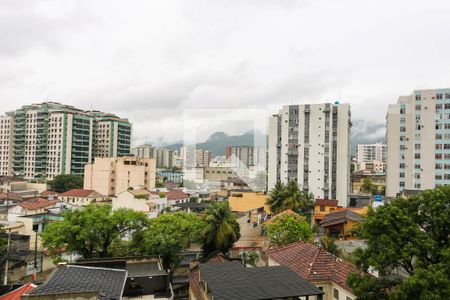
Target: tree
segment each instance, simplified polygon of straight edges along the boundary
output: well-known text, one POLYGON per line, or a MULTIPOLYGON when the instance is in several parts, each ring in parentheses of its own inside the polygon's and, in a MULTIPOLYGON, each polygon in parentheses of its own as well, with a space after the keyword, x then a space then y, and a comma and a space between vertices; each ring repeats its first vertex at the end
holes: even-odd
POLYGON ((298 183, 292 180, 293 181, 289 181, 285 189, 285 193, 286 197, 284 201, 284 209, 290 209, 297 212, 305 212, 309 211, 314 208, 314 197, 312 194, 300 189, 298 183))
POLYGON ((303 216, 293 215, 284 214, 272 219, 269 223, 264 226, 270 243, 270 247, 276 247, 292 243, 299 241, 312 241, 313 235, 310 225, 303 216))
POLYGON ((362 192, 366 192, 367 193, 372 192, 373 187, 373 183, 371 178, 369 177, 364 177, 364 178, 361 184, 360 188, 362 192))
POLYGON ((342 252, 339 248, 334 238, 328 236, 324 236, 319 239, 319 244, 321 248, 332 254, 336 256, 340 256, 342 253, 342 252))
POLYGON ((69 210, 63 214, 64 220, 60 222, 55 222, 50 224, 46 227, 41 235, 44 247, 48 247, 54 257, 58 257, 57 250, 65 247, 69 252, 77 252, 85 258, 106 257, 110 256, 111 249, 115 243, 119 244, 122 239, 139 233, 148 223, 148 218, 144 213, 135 211, 130 209, 120 209, 113 211, 111 205, 100 205, 90 204, 81 209, 69 210))
POLYGON ((227 202, 218 202, 210 205, 206 210, 204 218, 206 225, 203 231, 203 254, 206 258, 211 252, 218 250, 226 253, 231 249, 233 245, 240 237, 240 228, 235 216, 230 210, 227 202))
POLYGON ((179 253, 183 250, 187 248, 193 243, 201 243, 202 239, 202 234, 205 224, 201 218, 194 214, 190 214, 182 212, 178 212, 173 214, 164 214, 150 220, 148 228, 143 231, 142 236, 136 236, 132 243, 131 248, 136 249, 136 254, 155 255, 162 255, 163 263, 165 268, 171 268, 179 263, 179 253))
POLYGON ((312 194, 300 189, 296 181, 289 181, 287 185, 285 185, 281 182, 277 182, 273 189, 270 191, 269 196, 267 203, 274 214, 278 213, 287 209, 290 209, 297 212, 306 212, 311 211, 314 207, 314 197, 312 194))
POLYGON ((283 211, 284 207, 285 193, 285 186, 282 182, 277 182, 273 188, 271 190, 269 194, 269 197, 267 201, 267 205, 269 205, 271 211, 275 214, 279 213, 279 212, 283 211))
POLYGON ((83 178, 80 176, 72 175, 68 175, 62 174, 64 175, 59 175, 55 176, 53 180, 48 182, 49 185, 52 190, 59 193, 67 191, 71 189, 78 189, 83 188, 83 178))
POLYGON ((450 299, 450 187, 446 186, 432 190, 427 190, 409 199, 396 199, 385 205, 369 211, 366 222, 362 224, 361 233, 363 238, 367 239, 367 249, 360 249, 355 253, 357 265, 365 272, 370 266, 379 272, 379 278, 354 274, 348 281, 359 299, 450 299), (399 271, 407 274, 406 280, 397 275, 399 271))
POLYGON ((256 263, 258 262, 260 258, 258 254, 259 253, 257 253, 253 251, 244 251, 243 254, 242 253, 244 263, 246 266, 249 265, 253 267, 256 267, 256 263))

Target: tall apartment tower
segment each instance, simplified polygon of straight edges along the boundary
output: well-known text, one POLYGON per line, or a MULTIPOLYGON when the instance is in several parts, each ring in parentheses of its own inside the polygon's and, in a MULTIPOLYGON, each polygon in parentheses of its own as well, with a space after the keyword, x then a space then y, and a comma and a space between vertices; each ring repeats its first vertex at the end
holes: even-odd
POLYGON ((174 150, 166 148, 162 148, 154 147, 148 144, 143 145, 132 148, 132 154, 138 157, 155 159, 156 163, 156 168, 162 168, 162 169, 174 167, 175 163, 175 154, 174 150))
POLYGON ((374 144, 358 144, 357 147, 357 163, 368 162, 376 161, 381 162, 386 162, 386 145, 381 143, 376 143, 374 144))
POLYGON ((431 189, 437 186, 450 184, 450 88, 444 89, 416 90, 411 95, 399 97, 397 104, 389 105, 387 116, 387 151, 386 196, 393 197, 405 189, 431 189))
POLYGON ((94 156, 115 156, 130 155, 131 125, 127 120, 121 119, 114 115, 93 111, 85 111, 66 105, 54 102, 45 102, 37 104, 27 105, 0 117, 0 175, 13 175, 23 177, 27 179, 51 179, 58 174, 66 174, 83 175, 84 165, 93 161, 94 156))
POLYGON ((242 164, 247 167, 255 166, 257 163, 258 158, 259 160, 259 156, 262 152, 262 149, 258 148, 259 147, 247 146, 227 146, 226 149, 226 158, 227 160, 234 156, 239 164, 242 164))
POLYGON ((208 167, 211 160, 211 151, 202 149, 196 149, 195 152, 195 162, 197 166, 202 167, 208 167))
POLYGON ((317 198, 337 199, 342 206, 347 206, 347 199, 349 188, 350 166, 350 131, 351 123, 350 104, 333 104, 313 104, 284 106, 277 114, 271 117, 269 121, 268 162, 268 187, 269 191, 279 181, 285 183, 294 179, 304 189, 311 193, 317 198))

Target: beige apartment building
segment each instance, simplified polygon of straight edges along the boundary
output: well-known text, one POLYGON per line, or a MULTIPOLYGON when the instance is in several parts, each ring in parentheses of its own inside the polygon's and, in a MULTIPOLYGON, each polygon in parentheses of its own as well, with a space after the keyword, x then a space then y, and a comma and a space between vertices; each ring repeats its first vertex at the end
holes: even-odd
POLYGON ((124 156, 126 157, 106 158, 96 157, 94 163, 86 165, 84 169, 84 189, 96 191, 103 195, 117 195, 130 187, 140 185, 148 189, 152 189, 155 187, 156 167, 155 159, 144 158, 132 156, 124 156))

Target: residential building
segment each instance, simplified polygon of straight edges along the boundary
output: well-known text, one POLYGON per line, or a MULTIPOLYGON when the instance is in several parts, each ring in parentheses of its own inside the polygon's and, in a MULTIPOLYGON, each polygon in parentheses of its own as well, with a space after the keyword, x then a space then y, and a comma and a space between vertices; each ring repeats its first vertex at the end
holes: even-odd
POLYGON ((250 146, 226 146, 226 157, 227 161, 231 161, 234 167, 253 167, 259 165, 257 164, 265 162, 266 151, 263 148, 250 146))
POLYGON ((76 189, 72 189, 67 191, 60 194, 59 193, 59 198, 62 202, 67 203, 69 203, 78 206, 83 206, 87 205, 91 203, 101 202, 105 200, 106 197, 94 190, 76 189))
POLYGON ((205 300, 212 299, 232 300, 239 299, 257 300, 258 299, 319 299, 323 292, 291 270, 287 267, 283 266, 256 267, 248 268, 243 265, 241 261, 231 260, 226 260, 212 259, 205 263, 198 263, 193 266, 189 273, 189 299, 205 300))
POLYGON ((22 295, 21 299, 31 299, 35 300, 46 299, 122 299, 123 290, 127 277, 127 271, 123 269, 106 268, 76 265, 69 265, 61 264, 56 267, 42 285, 39 286, 26 294, 22 295))
POLYGON ((235 169, 234 171, 231 167, 204 167, 203 172, 204 170, 204 177, 203 175, 204 180, 213 181, 222 181, 226 180, 230 178, 234 178, 238 177, 238 176, 235 169))
POLYGON ((267 253, 269 266, 286 266, 303 278, 314 284, 318 288, 324 292, 324 294, 321 299, 326 300, 354 300, 357 299, 347 282, 349 275, 353 273, 360 273, 357 267, 350 263, 342 259, 336 257, 325 250, 313 244, 299 241, 295 243, 268 250, 267 253))
POLYGON ((141 186, 137 186, 129 189, 120 193, 112 199, 112 206, 113 210, 121 208, 127 208, 146 213, 148 217, 152 218, 156 217, 163 212, 168 205, 168 201, 166 197, 161 198, 158 194, 154 194, 141 186))
POLYGON ((365 220, 362 216, 355 212, 348 209, 332 212, 325 215, 321 222, 319 224, 325 231, 327 235, 337 238, 343 237, 347 238, 352 236, 354 231, 359 223, 361 223, 365 220))
POLYGON ((331 212, 338 210, 339 206, 338 207, 338 202, 337 200, 327 199, 316 199, 315 204, 314 213, 314 217, 313 219, 314 223, 318 224, 323 219, 325 215, 331 212))
POLYGON ((31 197, 36 197, 42 192, 46 190, 47 186, 45 183, 35 183, 29 182, 22 178, 11 176, 0 176, 0 192, 9 194, 12 193, 20 195, 22 199, 33 198, 31 197))
POLYGON ((326 104, 286 105, 275 115, 269 119, 268 166, 268 190, 272 189, 277 182, 287 183, 292 180, 297 181, 301 187, 311 193, 317 198, 324 198, 337 199, 341 205, 346 206, 349 187, 350 169, 350 137, 351 117, 349 104, 326 104))
POLYGON ((189 195, 186 193, 180 190, 169 190, 166 194, 165 196, 167 197, 168 203, 169 206, 173 206, 177 204, 189 202, 189 195))
POLYGON ((45 209, 55 206, 58 202, 58 200, 49 200, 42 198, 37 198, 24 201, 19 203, 15 206, 10 207, 8 211, 8 221, 16 221, 17 217, 23 216, 40 214, 45 213, 45 209))
POLYGON ((150 158, 155 159, 156 163, 156 168, 161 169, 167 169, 175 167, 175 151, 171 149, 165 148, 154 147, 151 145, 146 144, 139 146, 132 149, 133 155, 144 158, 150 158))
POLYGON ((368 162, 376 161, 381 162, 385 162, 386 160, 386 145, 381 143, 377 143, 373 144, 358 144, 357 147, 357 163, 368 162))
POLYGON ((157 172, 157 176, 159 176, 163 178, 164 180, 168 182, 181 183, 183 182, 183 173, 184 172, 180 171, 162 170, 157 172))
POLYGON ((268 196, 261 192, 232 192, 228 200, 229 206, 232 211, 237 212, 243 213, 259 209, 263 210, 267 214, 271 213, 270 207, 266 204, 268 196))
POLYGON ((356 171, 352 173, 351 178, 351 190, 353 195, 362 194, 365 192, 370 194, 376 190, 381 194, 385 190, 386 178, 386 174, 383 172, 377 172, 374 170, 370 171, 366 170, 359 170, 361 171, 356 171), (362 187, 364 182, 365 178, 369 178, 372 185, 372 190, 364 191, 362 187))
POLYGON ((413 189, 417 190, 432 189, 438 186, 450 184, 450 88, 443 89, 415 90, 411 95, 399 97, 397 104, 389 105, 387 116, 387 167, 386 196, 394 197, 404 189, 413 189))
POLYGON ((99 268, 107 270, 115 270, 126 271, 126 278, 125 283, 119 286, 122 290, 121 294, 121 298, 109 297, 94 298, 97 299, 155 299, 165 300, 174 299, 168 273, 164 269, 160 256, 132 256, 130 257, 114 257, 104 258, 82 259, 77 260, 72 266, 86 267, 95 269, 99 268))
POLYGON ((361 171, 359 170, 366 171, 373 171, 381 173, 386 171, 386 163, 384 162, 373 160, 375 161, 372 161, 356 163, 357 169, 356 167, 356 171, 361 171))
POLYGON ((155 182, 156 172, 154 159, 144 158, 132 156, 124 156, 126 157, 104 158, 96 157, 94 163, 86 164, 84 168, 84 189, 89 190, 94 190, 103 195, 116 195, 126 190, 130 187, 140 185, 147 189, 153 189, 155 186, 155 182))
POLYGON ((115 115, 96 111, 85 111, 71 106, 53 102, 44 102, 25 106, 11 112, 7 112, 5 116, 0 117, 0 175, 13 175, 22 177, 26 179, 53 179, 55 175, 66 174, 83 175, 84 165, 93 161, 93 157, 120 156, 129 155, 130 151, 131 125, 126 119, 122 119, 115 115))
POLYGON ((195 153, 195 160, 196 166, 202 167, 206 167, 210 165, 209 164, 211 160, 211 152, 208 150, 200 149, 196 149, 194 155, 195 153))

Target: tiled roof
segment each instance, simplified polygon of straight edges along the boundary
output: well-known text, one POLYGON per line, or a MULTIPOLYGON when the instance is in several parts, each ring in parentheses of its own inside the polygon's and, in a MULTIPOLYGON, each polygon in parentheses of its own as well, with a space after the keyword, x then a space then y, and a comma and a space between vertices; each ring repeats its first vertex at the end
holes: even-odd
POLYGON ((189 198, 188 194, 184 193, 183 191, 174 189, 175 190, 171 190, 165 194, 168 200, 180 200, 189 198))
POLYGON ((273 220, 284 215, 291 215, 297 217, 302 217, 299 214, 290 209, 286 209, 286 210, 278 214, 277 214, 270 219, 265 222, 266 224, 270 224, 273 220))
POLYGON ((323 294, 323 292, 288 268, 284 266, 261 267, 247 268, 239 261, 227 261, 221 264, 213 264, 207 263, 203 264, 199 264, 200 274, 203 280, 207 282, 208 289, 211 295, 216 299, 226 300, 230 299, 246 299, 250 300, 263 299, 286 298, 323 294))
POLYGON ((335 256, 313 244, 302 242, 297 242, 292 244, 269 250, 267 253, 268 257, 280 264, 288 267, 302 277, 312 282, 332 282, 350 292, 352 292, 351 288, 347 285, 347 278, 352 273, 359 273, 360 271, 354 265, 335 256))
POLYGON ((97 191, 92 190, 78 189, 72 189, 60 194, 61 196, 72 197, 88 197, 88 196, 97 191))
POLYGON ((52 195, 57 196, 58 196, 58 193, 54 191, 43 191, 40 195, 40 196, 45 198, 52 195))
POLYGON ((5 192, 0 192, 0 200, 5 200, 22 201, 23 199, 23 198, 21 194, 12 192, 4 193, 5 192))
POLYGON ((30 291, 36 287, 38 287, 32 283, 27 283, 22 286, 4 295, 0 296, 0 300, 20 300, 20 296, 30 291))
POLYGON ((59 265, 54 270, 46 281, 40 286, 36 288, 29 293, 31 295, 40 295, 42 296, 54 294, 82 292, 97 292, 101 295, 101 299, 121 299, 127 275, 125 270, 102 268, 82 266, 72 265, 59 265))
POLYGON ((36 199, 28 200, 20 203, 19 206, 25 209, 32 210, 36 210, 40 208, 44 208, 47 207, 52 206, 58 202, 58 200, 49 200, 42 198, 38 198, 36 199))
POLYGON ((332 206, 338 206, 338 200, 326 199, 316 199, 315 205, 332 206))
POLYGON ((343 223, 349 220, 356 222, 363 222, 365 219, 355 212, 351 210, 347 209, 346 210, 342 210, 327 214, 319 224, 323 227, 330 226, 343 223))
POLYGON ((143 188, 138 188, 140 189, 133 189, 128 191, 135 196, 139 196, 144 195, 146 196, 152 194, 149 191, 143 188))

